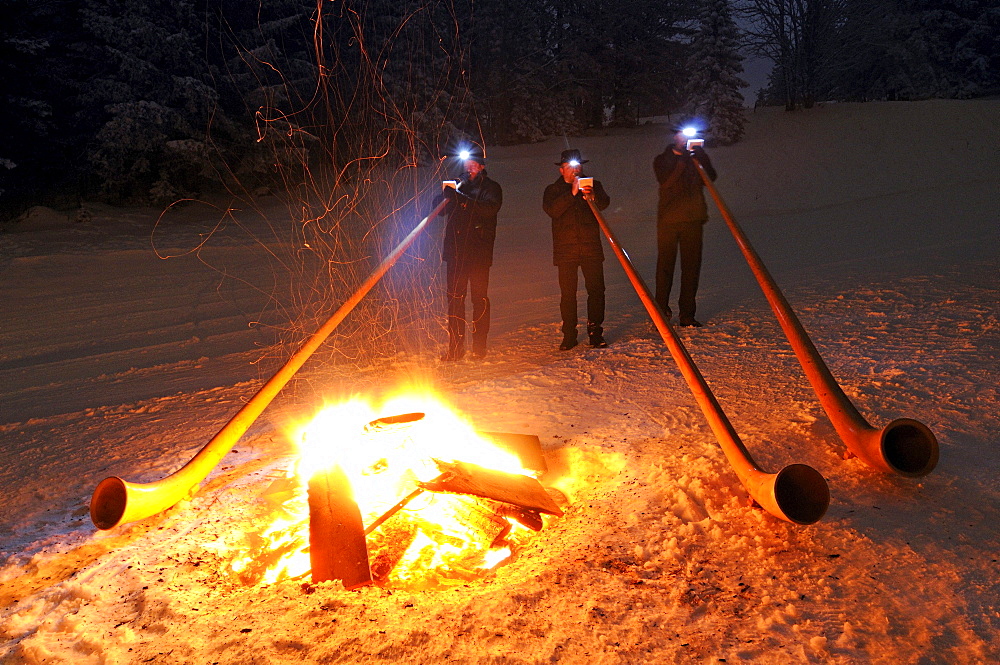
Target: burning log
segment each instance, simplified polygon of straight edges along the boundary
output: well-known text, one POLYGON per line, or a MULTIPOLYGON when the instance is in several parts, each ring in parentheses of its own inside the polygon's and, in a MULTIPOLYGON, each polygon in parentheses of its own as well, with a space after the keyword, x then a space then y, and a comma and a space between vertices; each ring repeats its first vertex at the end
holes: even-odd
POLYGON ((455 504, 452 514, 456 524, 469 532, 477 535, 478 539, 492 547, 497 546, 506 536, 510 532, 511 526, 509 522, 502 517, 494 507, 487 502, 482 501, 471 496, 460 497, 455 504))
POLYGON ((513 471, 541 472, 546 469, 539 439, 535 435, 470 432, 464 434, 491 445, 481 448, 471 439, 456 447, 454 440, 443 446, 436 445, 448 437, 448 430, 428 429, 427 413, 415 411, 371 420, 365 426, 351 453, 331 465, 329 461, 308 479, 309 536, 313 583, 338 579, 349 589, 372 583, 437 584, 453 578, 468 580, 507 557, 519 539, 511 534, 515 523, 537 532, 543 527, 542 513, 562 516, 562 511, 537 478, 513 471), (463 452, 509 466, 507 472, 463 461, 443 461, 437 454, 447 458, 463 452), (494 447, 504 452, 498 457, 487 452, 494 447), (422 499, 417 507, 410 506, 418 497, 422 499))
POLYGON ((341 580, 345 588, 352 589, 372 583, 365 533, 358 504, 354 501, 349 480, 341 468, 336 465, 331 468, 317 472, 310 478, 308 486, 310 560, 312 568, 312 579, 314 583, 332 580, 341 580))
MULTIPOLYGON (((364 426, 362 448, 368 453, 353 462, 358 472, 351 476, 338 464, 311 477, 308 486, 310 517, 310 554, 313 582, 341 579, 346 588, 388 581, 391 576, 409 584, 418 583, 434 570, 444 570, 446 578, 472 579, 485 563, 500 561, 496 555, 486 555, 489 549, 499 554, 518 541, 510 539, 514 522, 536 532, 543 527, 542 513, 562 516, 562 511, 537 478, 460 461, 438 460, 426 443, 435 441, 440 435, 422 428, 427 422, 422 411, 374 419, 364 426), (401 491, 406 493, 363 528, 361 510, 352 497, 351 481, 359 483, 355 489, 367 512, 382 501, 377 496, 401 491), (413 462, 427 471, 436 468, 438 473, 432 480, 422 481, 411 471, 399 472, 413 462), (419 496, 427 500, 393 520, 419 496)), ((477 434, 480 438, 516 456, 521 469, 544 470, 546 466, 537 436, 501 433, 477 434)))
POLYGON ((526 510, 562 516, 563 512, 556 504, 537 480, 528 476, 507 473, 463 462, 450 463, 436 460, 437 467, 443 472, 437 479, 421 484, 423 488, 431 491, 473 495, 498 501, 520 507, 526 510))

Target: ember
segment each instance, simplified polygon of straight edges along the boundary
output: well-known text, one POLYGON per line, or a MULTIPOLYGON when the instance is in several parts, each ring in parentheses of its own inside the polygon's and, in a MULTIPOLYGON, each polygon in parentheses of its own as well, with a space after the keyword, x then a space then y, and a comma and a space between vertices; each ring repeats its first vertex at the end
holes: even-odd
POLYGON ((379 411, 393 415, 380 417, 370 405, 358 399, 325 409, 301 430, 299 458, 294 477, 277 481, 264 495, 279 515, 262 536, 265 544, 233 567, 246 583, 271 582, 310 575, 313 582, 340 579, 347 589, 372 583, 417 588, 463 583, 506 561, 526 538, 542 528, 547 518, 563 514, 552 495, 561 496, 556 490, 546 490, 537 479, 545 470, 538 439, 534 436, 477 432, 438 400, 426 397, 392 400, 379 411))

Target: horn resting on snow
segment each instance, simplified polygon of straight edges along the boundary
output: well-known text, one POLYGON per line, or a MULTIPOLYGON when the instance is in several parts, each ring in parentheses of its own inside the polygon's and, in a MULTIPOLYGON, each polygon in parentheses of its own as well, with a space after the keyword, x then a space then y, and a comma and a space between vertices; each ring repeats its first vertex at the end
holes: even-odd
POLYGON ((664 341, 707 420, 723 451, 743 485, 757 504, 776 517, 797 524, 812 524, 821 519, 829 506, 830 496, 827 482, 820 473, 808 465, 792 464, 775 473, 769 473, 759 468, 742 442, 682 342, 666 319, 604 218, 593 202, 587 200, 603 232, 664 341))
POLYGON ((850 452, 875 469, 910 477, 919 477, 930 473, 938 463, 939 449, 936 437, 926 425, 914 419, 897 418, 881 429, 871 426, 861 415, 838 384, 772 277, 724 202, 697 158, 693 158, 702 179, 751 269, 823 408, 838 434, 850 452))

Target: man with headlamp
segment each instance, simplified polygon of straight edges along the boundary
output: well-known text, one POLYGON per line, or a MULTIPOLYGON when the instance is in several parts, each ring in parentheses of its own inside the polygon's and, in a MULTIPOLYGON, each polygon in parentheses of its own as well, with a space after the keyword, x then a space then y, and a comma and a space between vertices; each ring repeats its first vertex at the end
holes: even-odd
POLYGON ((468 291, 472 301, 471 335, 472 339, 472 356, 482 358, 486 355, 491 313, 488 292, 490 268, 492 264, 498 212, 502 204, 502 187, 486 175, 484 154, 476 148, 459 152, 458 158, 462 161, 466 177, 458 181, 444 181, 442 195, 449 200, 443 211, 448 220, 445 229, 443 245, 443 258, 447 266, 446 273, 448 348, 443 357, 447 361, 460 360, 465 354, 466 314, 465 298, 468 291))
POLYGON ((653 166, 659 186, 659 198, 657 214, 657 258, 655 288, 655 299, 668 320, 672 314, 669 303, 677 255, 680 255, 681 281, 678 302, 679 326, 702 326, 695 318, 696 300, 702 258, 703 226, 708 220, 707 206, 703 191, 704 185, 693 158, 701 164, 712 181, 718 176, 703 148, 702 130, 692 124, 683 124, 671 128, 674 132, 672 143, 654 159, 653 166))
POLYGON ((563 338, 559 348, 566 351, 577 345, 577 301, 578 271, 583 274, 587 295, 587 329, 590 346, 597 348, 607 347, 603 334, 605 313, 605 284, 603 268, 604 258, 600 227, 588 203, 592 201, 599 211, 607 208, 611 201, 600 181, 582 175, 582 165, 588 160, 583 160, 579 150, 571 149, 562 152, 559 167, 560 174, 556 181, 546 187, 543 196, 543 208, 552 220, 553 250, 553 261, 558 270, 563 338))

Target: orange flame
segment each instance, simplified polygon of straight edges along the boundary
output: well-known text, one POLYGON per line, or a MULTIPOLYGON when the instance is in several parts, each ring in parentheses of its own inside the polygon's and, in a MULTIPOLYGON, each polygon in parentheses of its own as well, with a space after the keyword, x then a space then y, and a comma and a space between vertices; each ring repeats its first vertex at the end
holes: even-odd
MULTIPOLYGON (((477 435, 473 427, 438 398, 430 393, 411 393, 394 397, 377 408, 362 399, 353 399, 324 409, 298 431, 299 455, 294 475, 270 488, 263 497, 272 504, 272 521, 260 535, 261 544, 231 566, 245 583, 268 583, 304 577, 309 571, 308 537, 309 519, 305 488, 314 473, 338 463, 348 476, 365 525, 370 525, 417 488, 441 474, 434 460, 448 462, 461 461, 511 473, 533 475, 514 454, 477 435)), ((424 492, 370 534, 368 544, 373 574, 380 582, 399 586, 424 587, 463 583, 496 566, 511 556, 511 547, 531 532, 496 515, 486 500, 466 496, 424 492)))

